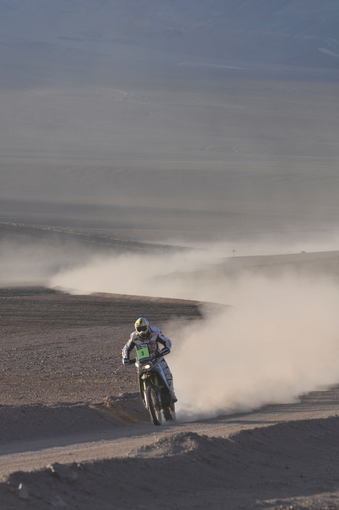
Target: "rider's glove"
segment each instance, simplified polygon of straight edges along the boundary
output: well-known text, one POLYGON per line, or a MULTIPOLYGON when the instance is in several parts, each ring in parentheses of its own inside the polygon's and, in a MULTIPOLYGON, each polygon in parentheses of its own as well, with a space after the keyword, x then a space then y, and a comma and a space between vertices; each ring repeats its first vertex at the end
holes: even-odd
POLYGON ((124 358, 123 357, 122 362, 124 365, 129 365, 131 363, 129 358, 124 358))

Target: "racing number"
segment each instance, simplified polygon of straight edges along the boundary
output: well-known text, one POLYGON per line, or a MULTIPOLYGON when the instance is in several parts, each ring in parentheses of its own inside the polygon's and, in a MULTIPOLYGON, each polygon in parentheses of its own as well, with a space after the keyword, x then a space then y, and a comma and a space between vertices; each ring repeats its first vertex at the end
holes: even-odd
POLYGON ((149 351, 147 347, 142 348, 138 349, 137 350, 137 356, 139 360, 145 358, 149 357, 149 351))

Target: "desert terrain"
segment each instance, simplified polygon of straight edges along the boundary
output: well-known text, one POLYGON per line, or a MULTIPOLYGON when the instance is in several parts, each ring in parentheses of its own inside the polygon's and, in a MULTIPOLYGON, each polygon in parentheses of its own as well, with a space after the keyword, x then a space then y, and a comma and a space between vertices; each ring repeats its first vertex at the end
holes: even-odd
POLYGON ((339 509, 338 429, 339 423, 339 200, 339 72, 339 8, 335 0, 245 0, 196 0, 190 3, 171 0, 57 0, 0 0, 0 448, 0 510, 63 508, 87 510, 116 509, 339 509), (140 401, 134 368, 121 365, 121 351, 138 316, 145 316, 171 338, 174 346, 167 359, 175 380, 177 421, 155 428, 140 401))

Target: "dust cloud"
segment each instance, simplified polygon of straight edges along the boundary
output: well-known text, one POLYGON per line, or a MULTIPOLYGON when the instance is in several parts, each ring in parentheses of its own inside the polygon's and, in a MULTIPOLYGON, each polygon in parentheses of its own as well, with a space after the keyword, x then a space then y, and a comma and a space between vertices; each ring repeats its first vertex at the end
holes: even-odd
POLYGON ((211 416, 239 411, 247 411, 266 404, 294 402, 302 393, 339 383, 339 320, 337 310, 339 299, 339 288, 328 279, 312 281, 286 275, 275 279, 260 277, 250 277, 242 279, 231 289, 224 289, 233 307, 218 316, 196 323, 173 328, 176 345, 171 362, 180 399, 178 404, 179 414, 183 419, 211 416))
POLYGON ((4 240, 0 242, 0 287, 8 286, 43 285, 48 285, 51 277, 61 271, 65 271, 86 263, 93 255, 90 250, 85 249, 79 245, 59 245, 46 241, 31 241, 25 242, 21 240, 17 241, 9 240, 4 240))
POLYGON ((339 318, 338 313, 339 285, 327 274, 311 275, 289 270, 284 271, 275 276, 253 273, 246 268, 234 275, 224 271, 226 262, 220 256, 220 251, 201 249, 156 256, 144 255, 128 255, 113 257, 98 257, 82 267, 60 272, 51 279, 50 286, 72 289, 75 294, 96 291, 189 299, 221 303, 228 306, 222 312, 211 314, 207 306, 203 320, 191 322, 169 321, 164 333, 173 339, 173 350, 168 361, 173 372, 176 391, 179 399, 177 408, 179 417, 186 420, 253 409, 269 403, 284 403, 295 401, 302 393, 339 383, 339 318))
MULTIPOLYGON (((62 288, 74 294, 86 294, 99 291, 103 292, 189 299, 197 299, 198 290, 196 286, 200 286, 199 278, 188 287, 184 275, 189 275, 195 271, 202 271, 222 261, 222 256, 205 250, 189 250, 170 254, 155 255, 147 254, 141 255, 132 253, 108 257, 100 256, 94 258, 86 264, 80 267, 60 272, 51 278, 50 285, 55 288, 62 288)), ((206 288, 202 299, 208 299, 210 289, 206 288)))

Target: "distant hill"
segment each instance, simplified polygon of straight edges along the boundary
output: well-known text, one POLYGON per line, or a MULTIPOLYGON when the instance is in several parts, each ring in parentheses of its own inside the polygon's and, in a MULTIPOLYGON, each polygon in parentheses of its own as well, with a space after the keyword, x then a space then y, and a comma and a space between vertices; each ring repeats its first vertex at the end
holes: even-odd
POLYGON ((182 234, 185 239, 198 238, 196 233, 218 237, 220 230, 226 234, 276 232, 287 225, 297 231, 338 227, 339 106, 339 0, 0 0, 0 181, 1 217, 6 221, 56 222, 55 217, 65 225, 72 217, 76 225, 91 221, 120 229, 141 232, 146 226, 147 234, 156 238, 161 229, 169 239, 182 234))

